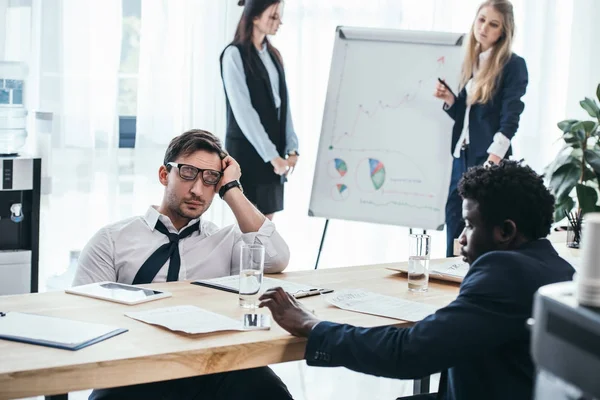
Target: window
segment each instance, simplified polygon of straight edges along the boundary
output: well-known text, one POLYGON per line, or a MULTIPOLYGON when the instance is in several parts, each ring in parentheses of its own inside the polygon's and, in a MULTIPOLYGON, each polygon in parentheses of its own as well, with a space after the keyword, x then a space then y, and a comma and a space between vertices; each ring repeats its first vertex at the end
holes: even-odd
POLYGON ((119 121, 119 147, 133 148, 135 144, 137 99, 138 87, 138 75, 140 47, 141 5, 141 0, 123 0, 122 5, 123 12, 121 56, 120 64, 119 79, 118 109, 119 121))

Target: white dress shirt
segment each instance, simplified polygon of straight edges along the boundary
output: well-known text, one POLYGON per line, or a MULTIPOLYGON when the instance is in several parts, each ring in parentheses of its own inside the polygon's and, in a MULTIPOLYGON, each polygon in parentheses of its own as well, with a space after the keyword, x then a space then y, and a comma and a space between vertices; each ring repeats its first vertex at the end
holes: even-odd
MULTIPOLYGON (((454 150, 453 155, 456 158, 460 158, 460 154, 463 144, 469 144, 470 142, 469 122, 471 106, 468 102, 469 95, 470 95, 473 83, 473 77, 467 83, 465 87, 467 95, 467 107, 465 113, 463 127, 461 134, 454 150)), ((494 135, 492 144, 488 147, 487 154, 493 154, 501 158, 503 158, 507 152, 510 146, 510 139, 500 132, 499 132, 494 135)), ((479 63, 480 65, 486 62, 491 54, 493 47, 479 54, 479 63)), ((474 76, 476 76, 479 68, 475 64, 474 69, 474 76)))
MULTIPOLYGON (((258 114, 252 105, 241 56, 237 47, 229 46, 224 52, 222 61, 223 75, 223 81, 229 102, 236 120, 242 132, 253 146, 264 161, 269 162, 280 156, 275 146, 270 139, 261 122, 258 114)), ((279 110, 281 103, 279 88, 279 73, 268 51, 266 44, 257 52, 267 71, 271 85, 276 108, 279 110)), ((292 151, 298 151, 298 140, 292 121, 289 97, 286 118, 286 154, 292 151)))
MULTIPOLYGON (((288 264, 290 255, 288 246, 276 230, 274 223, 266 219, 258 232, 242 233, 236 224, 220 229, 213 223, 200 218, 193 220, 178 232, 168 217, 159 213, 155 207, 151 206, 145 215, 131 218, 109 225, 99 230, 82 250, 73 284, 74 286, 103 281, 108 281, 131 284, 141 266, 160 246, 169 242, 168 237, 154 228, 159 218, 171 233, 180 233, 188 226, 200 221, 200 226, 198 231, 179 241, 179 249, 181 261, 179 280, 190 280, 207 279, 239 274, 240 248, 243 243, 265 245, 265 273, 277 273, 283 271, 288 264)), ((169 259, 154 278, 153 282, 166 282, 169 265, 169 259)))

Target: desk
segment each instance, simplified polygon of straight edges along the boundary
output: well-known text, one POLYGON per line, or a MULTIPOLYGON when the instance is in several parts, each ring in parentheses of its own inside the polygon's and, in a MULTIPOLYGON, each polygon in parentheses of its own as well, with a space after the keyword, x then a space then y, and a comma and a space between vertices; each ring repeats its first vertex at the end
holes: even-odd
MULTIPOLYGON (((129 306, 56 292, 0 297, 0 310, 26 312, 107 324, 129 329, 129 332, 75 352, 0 340, 0 399, 61 394, 80 390, 121 386, 249 368, 303 359, 306 339, 293 337, 275 324, 270 331, 228 332, 194 336, 177 333, 125 317, 125 312, 188 304, 233 317, 240 317, 243 312, 237 305, 237 295, 194 285, 186 281, 143 285, 172 292, 174 297, 135 306, 129 306)), ((385 268, 396 264, 364 266, 285 273, 274 277, 301 283, 308 283, 339 290, 346 288, 358 288, 415 301, 444 306, 454 300, 458 292, 458 284, 431 281, 429 292, 422 294, 408 292, 406 278, 385 268)), ((300 300, 309 308, 314 310, 320 319, 368 327, 385 325, 410 326, 408 322, 345 311, 331 306, 318 296, 300 300)))

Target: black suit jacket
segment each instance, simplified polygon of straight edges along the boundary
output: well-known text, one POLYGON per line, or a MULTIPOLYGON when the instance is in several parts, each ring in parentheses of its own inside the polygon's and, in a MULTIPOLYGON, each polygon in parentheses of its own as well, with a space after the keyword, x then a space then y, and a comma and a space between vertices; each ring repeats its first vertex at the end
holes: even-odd
MULTIPOLYGON (((528 72, 524 59, 513 53, 503 69, 495 91, 490 101, 484 104, 472 104, 469 116, 469 158, 474 159, 488 156, 487 150, 493 141, 494 134, 500 132, 510 140, 514 136, 518 128, 520 116, 524 109, 524 104, 520 98, 525 94, 528 82, 528 72)), ((452 133, 452 146, 450 151, 453 152, 463 130, 466 108, 466 90, 464 87, 459 94, 453 106, 446 110, 448 114, 455 122, 452 133)), ((510 148, 506 156, 511 154, 510 148)))
POLYGON ((529 243, 514 251, 495 251, 484 254, 473 263, 461 286, 458 299, 410 328, 383 327, 361 328, 348 325, 322 322, 315 326, 309 337, 305 357, 309 365, 334 367, 343 366, 353 370, 373 375, 402 379, 415 379, 439 372, 443 372, 438 398, 455 400, 532 399, 534 368, 530 354, 530 335, 525 322, 531 316, 533 297, 538 288, 544 285, 572 279, 574 270, 568 262, 559 257, 549 241, 541 239, 529 243))

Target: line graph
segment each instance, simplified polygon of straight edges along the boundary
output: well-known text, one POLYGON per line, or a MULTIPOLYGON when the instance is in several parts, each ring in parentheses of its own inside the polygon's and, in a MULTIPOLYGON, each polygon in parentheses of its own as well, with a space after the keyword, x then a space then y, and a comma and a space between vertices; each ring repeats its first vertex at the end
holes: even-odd
MULTIPOLYGON (((444 68, 445 60, 445 56, 441 56, 436 58, 436 67, 434 72, 430 74, 426 78, 417 80, 417 87, 413 90, 402 95, 399 100, 392 102, 386 102, 383 100, 378 100, 375 105, 369 108, 363 104, 359 104, 356 109, 354 118, 350 130, 345 130, 342 134, 337 134, 337 117, 334 123, 333 132, 329 148, 330 150, 337 149, 337 145, 345 139, 354 138, 357 133, 358 128, 363 118, 372 119, 382 112, 389 111, 394 111, 410 104, 415 101, 421 93, 425 82, 434 82, 440 75, 440 71, 444 68)), ((339 111, 341 91, 338 91, 336 98, 337 102, 337 111, 339 111)), ((344 71, 342 71, 342 78, 343 80, 344 71)))

